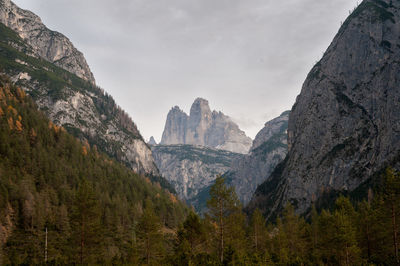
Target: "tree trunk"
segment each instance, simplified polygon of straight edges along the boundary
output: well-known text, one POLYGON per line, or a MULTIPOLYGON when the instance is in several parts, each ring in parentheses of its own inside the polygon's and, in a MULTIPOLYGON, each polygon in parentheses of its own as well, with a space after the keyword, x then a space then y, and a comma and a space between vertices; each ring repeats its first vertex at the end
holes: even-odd
POLYGON ((368 260, 372 259, 371 258, 371 238, 370 233, 369 222, 367 222, 367 229, 366 227, 367 233, 366 231, 367 235, 367 244, 368 260))
POLYGON ((84 242, 84 223, 82 220, 81 229, 81 239, 80 243, 81 241, 80 245, 81 243, 80 248, 80 261, 82 265, 83 263, 83 258, 84 242))
POLYGON ((147 237, 146 242, 146 261, 147 265, 149 265, 150 259, 150 242, 149 244, 150 240, 148 235, 147 237))
POLYGON ((223 263, 223 259, 224 245, 224 235, 223 214, 223 204, 221 199, 220 204, 220 262, 223 263))
POLYGON ((394 199, 392 197, 391 202, 391 209, 392 221, 393 239, 393 244, 396 261, 397 265, 400 265, 398 253, 398 249, 397 232, 396 219, 396 215, 394 203, 394 199))
POLYGON ((257 226, 255 222, 254 228, 255 242, 255 247, 257 253, 258 251, 258 239, 257 226))

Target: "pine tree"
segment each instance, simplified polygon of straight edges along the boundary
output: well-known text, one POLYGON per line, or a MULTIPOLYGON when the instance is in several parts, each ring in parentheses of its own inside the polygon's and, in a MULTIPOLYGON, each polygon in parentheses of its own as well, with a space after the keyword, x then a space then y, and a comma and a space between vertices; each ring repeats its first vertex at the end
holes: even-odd
POLYGON ((382 197, 384 204, 384 206, 387 211, 389 218, 391 222, 391 232, 393 247, 393 255, 395 259, 395 263, 400 266, 399 247, 399 238, 398 234, 400 205, 400 174, 396 172, 391 168, 387 168, 385 173, 383 177, 384 185, 382 192, 382 197))
POLYGON ((208 213, 211 219, 216 225, 217 230, 216 234, 217 246, 217 252, 220 262, 223 263, 224 259, 224 252, 226 245, 227 238, 227 234, 228 218, 233 214, 238 211, 240 205, 238 199, 236 195, 233 187, 228 187, 226 186, 224 178, 218 175, 214 184, 210 190, 210 198, 207 202, 207 206, 209 210, 208 213))
POLYGON ((319 235, 318 226, 319 218, 315 205, 312 206, 311 215, 310 234, 310 238, 311 244, 310 242, 311 255, 311 259, 315 261, 319 261, 318 253, 317 248, 319 244, 319 235))
POLYGON ((282 219, 282 224, 278 228, 281 241, 280 245, 285 252, 283 252, 284 256, 282 257, 285 263, 297 264, 301 264, 305 262, 305 257, 307 245, 306 240, 306 236, 307 231, 306 224, 304 219, 295 214, 293 206, 289 203, 285 208, 282 219))
POLYGON ((141 218, 140 219, 136 228, 138 233, 136 233, 138 240, 139 254, 142 254, 142 258, 143 262, 149 265, 161 258, 164 252, 163 237, 161 230, 161 224, 159 220, 154 211, 151 201, 146 200, 146 207, 141 218))
POLYGON ((177 243, 175 251, 177 258, 177 264, 182 265, 182 264, 189 265, 193 265, 197 255, 205 252, 205 246, 204 244, 206 236, 205 232, 205 228, 203 224, 198 215, 191 211, 181 227, 177 233, 177 243))
POLYGON ((258 257, 265 257, 263 258, 269 257, 267 250, 267 241, 269 240, 269 236, 265 225, 265 219, 262 215, 260 209, 256 208, 253 213, 251 219, 249 230, 250 237, 251 243, 250 248, 251 246, 251 250, 250 252, 255 254, 258 257))
POLYGON ((358 204, 357 222, 359 246, 361 249, 362 253, 366 255, 365 257, 369 262, 372 259, 374 250, 374 244, 376 236, 374 234, 374 215, 372 207, 370 203, 365 200, 358 204))
POLYGON ((360 263, 360 252, 359 248, 357 244, 355 223, 354 221, 356 214, 353 207, 348 198, 342 197, 337 198, 335 205, 335 211, 333 217, 334 226, 336 230, 335 241, 338 262, 342 265, 352 265, 360 263))
POLYGON ((98 200, 90 183, 84 180, 81 183, 75 196, 71 219, 73 228, 73 240, 75 244, 75 249, 79 259, 76 261, 82 264, 93 263, 101 254, 100 250, 101 238, 100 214, 99 209, 98 200))

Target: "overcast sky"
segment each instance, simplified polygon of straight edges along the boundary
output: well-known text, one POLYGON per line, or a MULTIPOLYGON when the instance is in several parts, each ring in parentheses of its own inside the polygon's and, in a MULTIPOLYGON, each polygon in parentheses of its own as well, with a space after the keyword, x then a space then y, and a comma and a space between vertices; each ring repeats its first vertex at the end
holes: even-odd
POLYGON ((358 1, 354 0, 149 0, 13 0, 20 7, 35 12, 50 29, 58 31, 66 35, 85 56, 98 84, 113 96, 118 104, 130 114, 146 140, 152 135, 160 142, 167 114, 171 107, 178 105, 187 113, 196 96, 209 100, 211 108, 223 112, 239 124, 240 128, 253 138, 266 121, 291 108, 311 67, 319 60, 348 14, 358 1))

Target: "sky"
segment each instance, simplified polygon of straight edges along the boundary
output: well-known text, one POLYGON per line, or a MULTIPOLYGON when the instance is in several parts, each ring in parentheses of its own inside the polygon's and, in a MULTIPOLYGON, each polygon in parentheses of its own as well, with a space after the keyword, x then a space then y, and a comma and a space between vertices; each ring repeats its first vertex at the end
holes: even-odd
POLYGON ((67 36, 79 50, 83 52, 99 86, 106 90, 132 118, 146 140, 153 136, 160 141, 168 111, 176 104, 188 113, 195 98, 202 97, 209 101, 211 109, 221 111, 232 118, 252 139, 266 122, 292 107, 306 77, 312 67, 322 56, 345 19, 360 0, 154 0, 13 0, 17 5, 38 14, 46 26, 67 36))

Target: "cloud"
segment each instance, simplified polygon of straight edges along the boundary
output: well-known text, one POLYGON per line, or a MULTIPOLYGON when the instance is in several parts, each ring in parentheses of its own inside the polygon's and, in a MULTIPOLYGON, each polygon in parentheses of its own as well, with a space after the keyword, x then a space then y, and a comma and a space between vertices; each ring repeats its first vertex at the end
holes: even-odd
POLYGON ((152 135, 160 139, 168 110, 175 104, 187 108, 197 96, 203 96, 216 105, 214 109, 223 111, 238 122, 248 135, 254 136, 270 116, 279 114, 283 111, 291 108, 309 70, 326 49, 350 10, 355 6, 357 0, 290 0, 283 1, 267 0, 115 0, 14 0, 18 5, 36 12, 48 26, 67 35, 85 55, 99 85, 105 88, 133 118, 146 139, 152 135))

